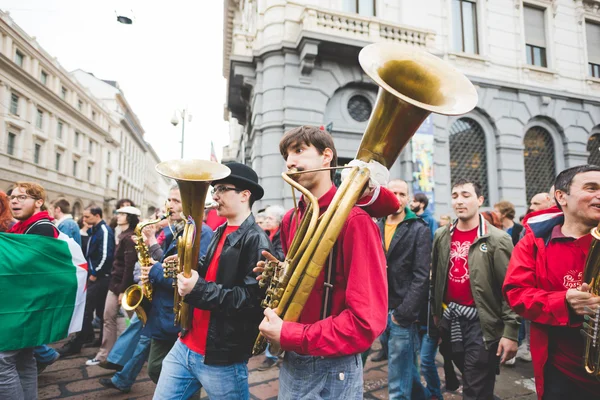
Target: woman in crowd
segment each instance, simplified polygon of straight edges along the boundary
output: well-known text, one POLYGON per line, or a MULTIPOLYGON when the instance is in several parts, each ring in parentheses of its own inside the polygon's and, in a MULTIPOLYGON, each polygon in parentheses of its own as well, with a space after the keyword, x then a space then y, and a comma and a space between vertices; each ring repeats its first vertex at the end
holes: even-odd
POLYGON ((12 227, 15 223, 15 221, 10 210, 9 205, 9 201, 7 196, 4 192, 0 191, 0 232, 8 232, 12 227))

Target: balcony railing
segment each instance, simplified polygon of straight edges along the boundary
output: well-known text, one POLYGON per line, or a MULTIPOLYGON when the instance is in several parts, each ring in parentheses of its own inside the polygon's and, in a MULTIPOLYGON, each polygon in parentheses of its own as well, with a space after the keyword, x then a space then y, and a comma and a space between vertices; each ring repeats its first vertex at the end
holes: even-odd
POLYGON ((435 32, 382 21, 375 18, 343 13, 338 11, 322 9, 311 6, 306 6, 301 18, 303 31, 343 37, 350 39, 359 40, 367 42, 377 42, 382 40, 386 40, 415 45, 421 47, 431 47, 435 38, 435 32))

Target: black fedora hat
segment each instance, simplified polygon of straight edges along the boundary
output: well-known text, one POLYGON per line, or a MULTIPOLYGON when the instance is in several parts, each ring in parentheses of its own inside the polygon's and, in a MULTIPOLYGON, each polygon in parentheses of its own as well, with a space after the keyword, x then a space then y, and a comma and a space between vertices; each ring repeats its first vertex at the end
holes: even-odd
POLYGON ((213 181, 212 186, 221 183, 231 183, 240 189, 249 190, 253 195, 255 200, 260 200, 264 194, 264 190, 258 183, 258 177, 255 171, 247 165, 237 162, 227 162, 223 164, 231 170, 231 174, 221 180, 213 181))

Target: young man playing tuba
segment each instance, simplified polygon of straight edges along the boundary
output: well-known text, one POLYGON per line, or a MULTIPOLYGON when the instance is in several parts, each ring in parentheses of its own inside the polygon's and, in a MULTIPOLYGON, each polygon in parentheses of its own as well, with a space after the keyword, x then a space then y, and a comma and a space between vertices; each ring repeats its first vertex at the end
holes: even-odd
MULTIPOLYGON (((280 370, 279 399, 321 398, 326 399, 362 399, 363 379, 361 355, 373 342, 386 327, 388 302, 387 296, 386 263, 377 226, 366 211, 355 206, 350 211, 331 253, 331 274, 326 274, 327 266, 322 270, 297 322, 283 321, 272 309, 267 308, 264 313, 265 317, 259 328, 269 342, 278 344, 286 353, 280 370), (331 276, 330 282, 325 282, 325 276, 331 276), (326 289, 331 291, 328 296, 324 296, 326 289)), ((314 127, 302 126, 287 132, 280 142, 280 151, 286 162, 287 168, 302 171, 336 166, 337 156, 332 137, 325 131, 314 127)), ((321 214, 327 210, 337 190, 332 181, 332 171, 324 170, 298 175, 297 182, 311 192, 318 200, 321 214)), ((303 196, 296 210, 290 210, 282 220, 281 235, 283 250, 286 255, 298 227, 298 220, 304 216, 307 204, 303 196)), ((381 209, 388 214, 397 209, 399 204, 391 192, 392 206, 387 205, 381 209)), ((260 262, 255 271, 262 271, 264 264, 260 262)), ((269 254, 268 258, 272 261, 277 260, 269 254)))

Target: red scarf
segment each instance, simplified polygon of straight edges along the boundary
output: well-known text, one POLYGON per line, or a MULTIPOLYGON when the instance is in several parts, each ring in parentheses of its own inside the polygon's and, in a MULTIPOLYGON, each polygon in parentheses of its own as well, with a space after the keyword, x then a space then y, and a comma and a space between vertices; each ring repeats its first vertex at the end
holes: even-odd
POLYGON ((279 233, 279 227, 276 229, 271 231, 273 232, 269 234, 269 238, 271 242, 272 242, 274 238, 277 233, 278 231, 279 233))
POLYGON ((28 228, 36 222, 43 219, 47 219, 51 221, 54 219, 48 215, 50 214, 46 211, 42 211, 33 215, 25 221, 20 221, 15 224, 9 231, 9 233, 22 234, 26 232, 28 228))

